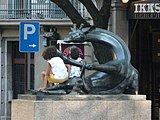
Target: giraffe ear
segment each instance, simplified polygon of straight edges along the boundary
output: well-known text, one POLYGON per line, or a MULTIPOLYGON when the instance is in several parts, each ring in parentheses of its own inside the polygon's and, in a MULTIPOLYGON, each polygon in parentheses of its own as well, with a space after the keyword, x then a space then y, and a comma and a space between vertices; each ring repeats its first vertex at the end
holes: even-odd
POLYGON ((71 27, 71 31, 73 31, 75 29, 71 27))

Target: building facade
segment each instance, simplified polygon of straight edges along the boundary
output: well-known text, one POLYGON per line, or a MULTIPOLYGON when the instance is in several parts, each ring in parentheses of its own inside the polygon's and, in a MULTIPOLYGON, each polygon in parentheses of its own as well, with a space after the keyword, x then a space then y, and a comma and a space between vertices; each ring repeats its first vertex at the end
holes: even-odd
MULTIPOLYGON (((66 15, 59 7, 52 3, 48 0, 27 0, 29 1, 21 0, 1 0, 0 3, 0 58, 1 64, 0 71, 0 97, 0 118, 4 120, 10 120, 11 112, 11 103, 12 99, 16 99, 18 94, 25 94, 28 89, 35 89, 39 87, 43 84, 41 78, 41 71, 45 70, 46 64, 41 55, 42 52, 46 47, 57 43, 57 40, 62 40, 70 32, 70 28, 74 25, 73 24, 66 15), (33 53, 23 53, 19 52, 19 33, 20 35, 19 24, 23 21, 32 21, 40 23, 40 51, 33 53), (50 33, 54 33, 55 39, 50 41, 46 41, 43 36, 50 33)), ((129 47, 131 51, 132 58, 132 62, 137 69, 138 69, 140 73, 139 88, 139 94, 147 94, 148 99, 154 100, 153 108, 156 110, 152 112, 154 113, 159 107, 156 97, 157 93, 156 90, 159 89, 159 68, 158 59, 154 58, 154 54, 158 48, 152 46, 158 37, 159 36, 158 27, 160 23, 159 22, 158 18, 153 20, 149 19, 145 19, 133 18, 131 9, 134 1, 131 1, 127 4, 122 4, 120 0, 112 0, 111 12, 111 16, 108 29, 121 37, 129 47), (154 86, 158 85, 158 87, 154 86)), ((93 54, 93 49, 89 42, 88 44, 84 44, 84 59, 88 62, 95 62, 93 54)), ((88 18, 90 17, 83 6, 76 0, 70 0, 75 7, 84 18, 88 18)), ((100 1, 98 4, 94 3, 98 7, 102 6, 100 1)), ((139 9, 138 4, 136 9, 138 11, 139 9)), ((92 20, 87 21, 92 24, 92 20)), ((59 47, 59 44, 56 45, 59 47)))
POLYGON ((160 79, 159 81, 160 75, 160 58, 159 56, 160 46, 159 42, 160 38, 160 1, 156 0, 145 0, 141 1, 131 1, 128 7, 128 14, 129 34, 129 46, 132 56, 132 62, 139 72, 139 94, 146 94, 147 98, 147 99, 152 100, 152 118, 153 120, 157 120, 159 119, 160 107, 160 79))

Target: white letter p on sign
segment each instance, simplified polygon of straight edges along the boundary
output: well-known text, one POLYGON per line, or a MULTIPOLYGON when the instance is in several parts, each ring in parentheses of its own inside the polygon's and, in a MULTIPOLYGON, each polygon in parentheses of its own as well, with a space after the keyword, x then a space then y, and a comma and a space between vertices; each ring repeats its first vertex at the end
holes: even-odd
POLYGON ((34 25, 32 24, 24 24, 24 40, 27 40, 29 34, 31 34, 35 33, 35 29, 36 30, 34 25), (28 28, 31 28, 30 32, 29 30, 28 32, 28 28))

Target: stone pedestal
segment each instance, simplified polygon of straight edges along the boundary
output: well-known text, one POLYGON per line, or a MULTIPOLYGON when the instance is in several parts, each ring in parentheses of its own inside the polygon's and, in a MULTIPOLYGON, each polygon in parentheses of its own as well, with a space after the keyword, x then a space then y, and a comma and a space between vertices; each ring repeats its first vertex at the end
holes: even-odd
POLYGON ((19 95, 19 99, 15 100, 12 101, 12 120, 151 120, 151 101, 147 100, 145 96, 143 95, 56 95, 44 96, 24 95, 19 95))

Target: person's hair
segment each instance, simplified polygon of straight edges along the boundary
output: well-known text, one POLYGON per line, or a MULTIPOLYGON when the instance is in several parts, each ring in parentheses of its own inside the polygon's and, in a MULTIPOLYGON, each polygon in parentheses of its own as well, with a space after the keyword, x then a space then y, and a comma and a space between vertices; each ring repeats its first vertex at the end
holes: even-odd
POLYGON ((70 48, 71 52, 71 58, 76 60, 77 58, 78 60, 79 55, 79 51, 77 47, 75 46, 73 46, 70 48))
POLYGON ((54 46, 50 47, 49 47, 44 50, 42 54, 42 57, 46 60, 50 60, 51 58, 56 57, 57 53, 57 48, 54 46))

